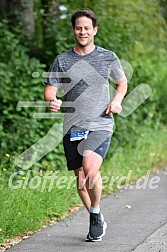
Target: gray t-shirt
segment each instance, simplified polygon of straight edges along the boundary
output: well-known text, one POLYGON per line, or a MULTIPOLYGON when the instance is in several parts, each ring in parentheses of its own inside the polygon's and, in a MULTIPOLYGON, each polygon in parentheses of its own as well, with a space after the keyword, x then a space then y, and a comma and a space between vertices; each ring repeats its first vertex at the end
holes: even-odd
POLYGON ((64 126, 64 134, 68 132, 79 132, 83 130, 88 130, 92 131, 101 130, 113 131, 114 120, 112 115, 106 115, 105 112, 110 102, 109 81, 108 83, 109 78, 114 81, 122 77, 124 74, 121 64, 116 54, 113 52, 97 46, 92 52, 86 55, 80 55, 75 53, 73 49, 68 50, 68 51, 57 56, 50 68, 47 76, 44 81, 46 84, 50 84, 58 88, 63 87, 64 91, 64 100, 62 106, 65 107, 64 120, 63 124, 64 126))

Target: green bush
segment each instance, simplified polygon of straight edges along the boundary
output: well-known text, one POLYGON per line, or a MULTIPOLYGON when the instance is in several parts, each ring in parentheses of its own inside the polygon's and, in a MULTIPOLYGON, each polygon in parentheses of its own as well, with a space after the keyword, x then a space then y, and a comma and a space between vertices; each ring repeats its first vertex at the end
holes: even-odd
MULTIPOLYGON (((45 112, 46 108, 21 108, 17 105, 19 101, 43 101, 43 95, 44 87, 42 74, 44 70, 45 65, 42 65, 36 58, 29 58, 27 53, 28 49, 21 45, 20 42, 14 34, 10 32, 6 25, 0 22, 1 29, 0 52, 0 73, 1 91, 0 95, 1 105, 1 113, 2 117, 0 129, 1 141, 1 151, 2 159, 5 154, 8 153, 17 155, 20 154, 41 138, 46 135, 49 130, 54 123, 53 119, 41 119, 41 120, 33 118, 33 112, 45 112), (32 72, 39 72, 39 78, 32 78, 32 72)), ((46 159, 51 160, 56 157, 58 161, 56 165, 58 167, 64 165, 63 154, 55 152, 48 155, 46 159)), ((38 169, 44 166, 37 164, 38 169)), ((59 146, 60 152, 63 146, 59 146)))

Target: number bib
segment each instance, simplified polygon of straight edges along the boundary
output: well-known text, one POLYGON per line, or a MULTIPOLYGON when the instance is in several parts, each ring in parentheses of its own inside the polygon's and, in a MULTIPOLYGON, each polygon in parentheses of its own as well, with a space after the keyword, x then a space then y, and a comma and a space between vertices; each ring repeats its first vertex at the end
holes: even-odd
POLYGON ((87 139, 88 136, 90 132, 88 131, 82 131, 84 132, 72 133, 70 135, 70 141, 75 141, 83 139, 87 139))

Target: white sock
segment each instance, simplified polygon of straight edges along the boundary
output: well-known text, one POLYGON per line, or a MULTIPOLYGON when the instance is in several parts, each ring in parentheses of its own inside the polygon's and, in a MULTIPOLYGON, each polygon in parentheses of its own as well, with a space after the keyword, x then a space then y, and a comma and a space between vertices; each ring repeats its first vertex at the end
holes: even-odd
POLYGON ((90 213, 94 213, 99 214, 100 212, 100 207, 99 206, 97 207, 96 208, 91 206, 90 209, 90 213))

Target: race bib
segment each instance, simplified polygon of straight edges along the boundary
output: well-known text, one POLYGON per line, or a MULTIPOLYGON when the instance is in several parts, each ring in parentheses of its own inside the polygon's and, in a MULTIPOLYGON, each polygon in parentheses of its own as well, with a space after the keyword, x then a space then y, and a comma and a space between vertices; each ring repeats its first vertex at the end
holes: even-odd
POLYGON ((75 141, 83 139, 87 139, 88 135, 89 135, 89 131, 82 131, 84 132, 72 133, 70 135, 70 141, 75 141))

